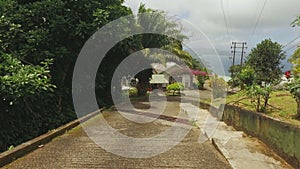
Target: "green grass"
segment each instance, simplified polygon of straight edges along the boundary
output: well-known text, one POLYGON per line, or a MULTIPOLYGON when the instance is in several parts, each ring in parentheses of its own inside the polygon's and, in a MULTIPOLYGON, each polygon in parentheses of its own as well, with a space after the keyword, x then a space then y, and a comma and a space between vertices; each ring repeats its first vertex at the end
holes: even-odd
MULTIPOLYGON (((282 90, 284 91, 276 91, 272 92, 271 97, 269 101, 269 106, 267 107, 267 111, 265 114, 278 119, 282 121, 288 122, 300 126, 300 121, 294 118, 296 114, 297 108, 295 100, 289 92, 290 91, 286 91, 282 90)), ((234 105, 240 107, 244 109, 255 111, 255 109, 248 98, 242 93, 244 92, 239 92, 239 93, 228 95, 226 102, 229 104, 234 105)))

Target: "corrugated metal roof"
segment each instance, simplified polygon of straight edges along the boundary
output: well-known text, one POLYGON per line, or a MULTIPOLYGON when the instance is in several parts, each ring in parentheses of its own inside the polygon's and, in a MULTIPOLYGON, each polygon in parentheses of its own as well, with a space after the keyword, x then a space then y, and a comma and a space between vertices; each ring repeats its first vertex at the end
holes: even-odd
POLYGON ((155 74, 157 75, 152 75, 152 77, 150 81, 150 84, 166 84, 170 82, 165 78, 163 74, 155 74))

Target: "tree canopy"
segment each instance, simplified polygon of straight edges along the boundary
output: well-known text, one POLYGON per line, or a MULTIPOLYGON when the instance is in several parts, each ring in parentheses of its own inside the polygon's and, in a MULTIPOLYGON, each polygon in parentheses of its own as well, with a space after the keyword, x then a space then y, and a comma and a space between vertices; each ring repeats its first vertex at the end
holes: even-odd
MULTIPOLYGON (((61 0, 29 0, 25 1, 15 0, 0 0, 0 72, 1 76, 0 81, 0 129, 0 150, 5 150, 9 146, 18 144, 76 118, 72 100, 72 81, 73 69, 78 55, 84 44, 94 32, 111 21, 132 14, 132 10, 123 5, 123 0, 71 0, 67 1, 61 0)), ((174 53, 189 65, 193 65, 192 57, 182 49, 182 40, 186 37, 181 32, 180 25, 166 16, 164 12, 146 8, 144 4, 140 6, 139 13, 150 12, 149 18, 135 17, 133 23, 133 29, 157 29, 163 33, 173 34, 169 37, 155 34, 146 34, 130 37, 120 42, 109 51, 99 68, 96 80, 96 91, 99 105, 111 104, 111 79, 115 69, 127 56, 134 52, 148 48, 161 48, 174 53)), ((145 83, 140 86, 147 86, 152 70, 145 70, 136 75, 139 79, 139 83, 145 83)))
POLYGON ((262 82, 269 83, 275 83, 279 80, 280 76, 282 73, 282 68, 281 61, 285 58, 285 54, 282 49, 282 46, 276 42, 274 42, 270 39, 265 39, 254 48, 251 51, 247 59, 246 64, 250 67, 255 71, 257 83, 262 84, 262 82))
POLYGON ((93 0, 72 0, 68 1, 60 0, 30 0, 26 1, 14 0, 0 0, 0 75, 1 73, 0 84, 1 89, 0 96, 0 150, 6 150, 9 145, 16 145, 22 142, 54 128, 75 118, 76 114, 74 113, 71 92, 72 72, 77 57, 86 40, 98 29, 107 23, 122 16, 128 15, 132 13, 128 7, 122 5, 124 0, 105 0, 101 1, 93 0))
POLYGON ((292 63, 293 65, 293 74, 295 78, 299 78, 300 76, 300 48, 297 48, 296 50, 291 57, 290 57, 288 61, 292 63))

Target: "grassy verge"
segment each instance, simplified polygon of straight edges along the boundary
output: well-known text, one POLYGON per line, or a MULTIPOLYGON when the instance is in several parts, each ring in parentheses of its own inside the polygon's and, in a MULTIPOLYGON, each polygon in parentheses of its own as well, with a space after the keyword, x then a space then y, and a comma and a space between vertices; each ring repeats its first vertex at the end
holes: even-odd
MULTIPOLYGON (((295 100, 289 92, 290 91, 286 91, 282 90, 284 91, 276 91, 271 94, 271 97, 269 101, 269 107, 268 105, 266 114, 272 117, 279 119, 279 120, 294 124, 300 126, 300 121, 295 119, 294 116, 296 115, 296 111, 297 109, 295 100)), ((255 111, 255 109, 248 98, 241 92, 238 93, 230 95, 229 94, 226 101, 228 105, 229 104, 233 105, 249 110, 255 111)))

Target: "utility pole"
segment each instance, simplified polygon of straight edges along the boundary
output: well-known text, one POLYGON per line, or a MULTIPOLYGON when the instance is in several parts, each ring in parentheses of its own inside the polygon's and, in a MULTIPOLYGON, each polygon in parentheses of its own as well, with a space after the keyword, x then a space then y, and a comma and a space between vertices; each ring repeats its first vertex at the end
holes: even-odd
MULTIPOLYGON (((232 46, 230 47, 234 49, 232 50, 234 51, 230 51, 233 53, 233 57, 232 68, 234 68, 235 62, 236 46, 237 42, 232 42, 233 48, 232 46)), ((233 69, 231 72, 231 77, 233 77, 233 69)))
POLYGON ((242 46, 241 59, 240 65, 242 66, 243 64, 243 55, 245 54, 244 49, 248 48, 244 46, 248 43, 244 42, 242 42, 242 46))
POLYGON ((230 52, 233 53, 232 69, 231 76, 232 77, 233 77, 235 62, 235 58, 237 53, 241 53, 241 59, 240 64, 242 67, 243 61, 243 59, 245 52, 246 47, 247 49, 246 44, 248 43, 244 42, 232 42, 233 47, 232 45, 231 48, 232 50, 232 48, 234 49, 230 52), (241 52, 237 50, 240 49, 241 49, 241 52))

